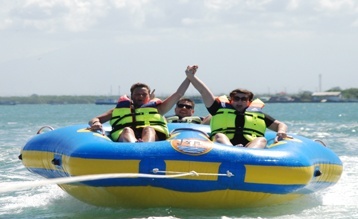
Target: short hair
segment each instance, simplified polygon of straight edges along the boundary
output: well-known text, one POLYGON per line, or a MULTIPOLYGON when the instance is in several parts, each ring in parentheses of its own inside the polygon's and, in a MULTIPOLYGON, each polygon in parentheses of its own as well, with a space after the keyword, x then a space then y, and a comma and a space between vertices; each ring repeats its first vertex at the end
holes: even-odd
POLYGON ((149 95, 151 91, 149 86, 143 83, 138 83, 140 82, 133 84, 130 89, 131 94, 133 94, 133 91, 137 88, 147 88, 149 92, 149 95))
POLYGON ((249 101, 253 101, 252 100, 254 96, 254 95, 251 91, 244 89, 239 88, 237 89, 236 89, 230 92, 230 99, 238 93, 244 94, 248 96, 249 100, 249 101))
POLYGON ((180 104, 182 102, 190 102, 192 104, 193 110, 195 107, 195 103, 192 99, 186 98, 182 98, 178 100, 176 105, 178 106, 178 104, 180 104))

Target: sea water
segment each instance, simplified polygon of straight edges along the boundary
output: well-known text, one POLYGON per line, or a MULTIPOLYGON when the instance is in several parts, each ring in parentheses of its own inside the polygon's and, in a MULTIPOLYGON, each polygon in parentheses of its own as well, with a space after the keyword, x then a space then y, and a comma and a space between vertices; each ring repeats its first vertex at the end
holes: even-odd
MULTIPOLYGON (((194 218, 272 218, 276 219, 315 218, 335 219, 342 218, 358 218, 358 149, 358 103, 272 103, 265 106, 264 111, 277 119, 286 123, 289 128, 289 133, 295 133, 313 139, 320 139, 339 156, 343 163, 344 169, 342 176, 337 184, 329 188, 311 195, 283 204, 259 208, 229 209, 188 209, 166 208, 132 209, 115 209, 92 206, 79 201, 70 196, 55 185, 49 185, 0 193, 0 218, 30 218, 34 219, 43 218, 194 218)), ((87 123, 91 118, 108 110, 113 106, 106 105, 20 105, 0 106, 0 187, 9 186, 28 181, 41 181, 43 178, 28 171, 18 158, 21 149, 30 138, 34 136, 40 127, 47 125, 57 128, 70 125, 87 123)), ((208 113, 202 104, 197 104, 195 113, 200 116, 204 116, 208 113)))

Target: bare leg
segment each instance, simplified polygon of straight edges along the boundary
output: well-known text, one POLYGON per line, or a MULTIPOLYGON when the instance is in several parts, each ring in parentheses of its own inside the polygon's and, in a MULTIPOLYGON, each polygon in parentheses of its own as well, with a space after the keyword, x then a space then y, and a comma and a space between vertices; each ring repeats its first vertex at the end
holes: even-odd
POLYGON ((149 126, 148 126, 144 128, 143 129, 142 134, 142 138, 143 142, 152 142, 158 140, 158 137, 156 133, 155 129, 149 126))
POLYGON ((144 128, 143 129, 142 134, 142 138, 143 142, 148 142, 157 141, 158 139, 157 132, 156 134, 155 129, 149 126, 148 126, 144 128))
POLYGON ((214 141, 220 143, 228 145, 232 145, 232 144, 229 139, 226 135, 221 133, 217 133, 214 137, 214 141))
POLYGON ((118 140, 120 142, 136 142, 137 140, 135 136, 134 132, 131 128, 127 127, 125 127, 118 140))
POLYGON ((246 147, 251 148, 261 148, 259 149, 265 148, 266 144, 267 144, 267 140, 263 137, 258 137, 256 138, 252 141, 247 144, 246 147))

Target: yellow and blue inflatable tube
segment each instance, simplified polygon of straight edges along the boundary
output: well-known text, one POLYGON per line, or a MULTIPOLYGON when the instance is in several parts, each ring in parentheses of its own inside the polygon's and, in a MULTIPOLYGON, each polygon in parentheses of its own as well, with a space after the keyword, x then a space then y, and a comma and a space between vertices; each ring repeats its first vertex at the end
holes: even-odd
POLYGON ((61 128, 34 136, 23 148, 21 152, 23 165, 30 171, 46 178, 53 178, 115 173, 121 174, 125 177, 87 181, 58 185, 67 193, 84 202, 98 206, 113 207, 139 207, 222 208, 255 207, 264 206, 286 202, 306 194, 310 194, 334 185, 339 179, 342 173, 342 163, 337 155, 333 151, 319 143, 297 135, 292 135, 294 139, 285 139, 276 144, 272 144, 276 133, 267 132, 266 137, 269 143, 267 149, 251 149, 224 145, 211 142, 206 134, 210 132, 209 126, 195 124, 173 123, 168 125, 172 135, 168 140, 148 143, 120 143, 111 141, 106 135, 89 131, 86 125, 77 125, 61 128), (175 175, 185 173, 196 173, 179 177, 169 177, 175 175), (156 178, 149 175, 158 175, 164 178, 156 178), (148 174, 149 177, 141 177, 141 174, 148 174), (133 174, 126 178, 126 174, 133 174))

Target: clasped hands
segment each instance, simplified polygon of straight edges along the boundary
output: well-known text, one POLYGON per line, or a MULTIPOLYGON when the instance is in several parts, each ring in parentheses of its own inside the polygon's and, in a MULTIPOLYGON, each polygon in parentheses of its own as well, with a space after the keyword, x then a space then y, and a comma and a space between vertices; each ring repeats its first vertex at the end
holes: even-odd
POLYGON ((190 74, 194 75, 196 72, 198 68, 198 66, 196 65, 192 65, 194 66, 187 66, 187 68, 185 72, 187 75, 190 74))

